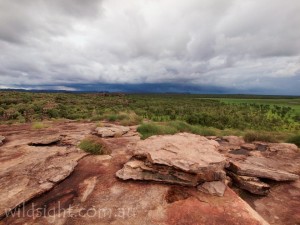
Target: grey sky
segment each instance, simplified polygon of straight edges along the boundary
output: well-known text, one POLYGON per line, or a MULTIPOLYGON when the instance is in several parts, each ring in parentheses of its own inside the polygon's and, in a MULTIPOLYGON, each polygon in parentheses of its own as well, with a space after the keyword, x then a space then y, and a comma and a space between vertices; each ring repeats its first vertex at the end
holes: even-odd
POLYGON ((265 89, 275 93, 283 93, 300 94, 300 34, 300 0, 186 0, 182 1, 166 0, 128 0, 124 1, 110 0, 0 0, 0 88, 33 85, 56 85, 60 88, 76 83, 185 83, 195 85, 211 85, 241 90, 256 89, 265 89))

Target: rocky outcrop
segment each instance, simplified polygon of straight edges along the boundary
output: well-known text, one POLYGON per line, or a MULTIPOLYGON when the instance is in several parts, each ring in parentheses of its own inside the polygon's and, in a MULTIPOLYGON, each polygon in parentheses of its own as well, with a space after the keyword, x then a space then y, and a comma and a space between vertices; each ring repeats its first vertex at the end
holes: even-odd
POLYGON ((277 181, 294 181, 300 178, 299 177, 299 176, 295 174, 289 173, 281 170, 260 166, 253 164, 248 163, 250 162, 235 162, 231 161, 229 166, 228 169, 238 175, 254 177, 265 178, 277 181))
POLYGON ((266 195, 268 194, 270 190, 270 186, 267 184, 259 180, 259 179, 255 177, 241 176, 231 172, 227 172, 227 175, 229 175, 236 186, 240 188, 248 191, 253 194, 260 195, 266 195))
POLYGON ((142 141, 138 142, 135 148, 133 159, 126 163, 122 169, 116 173, 116 176, 124 180, 132 179, 137 180, 150 180, 171 183, 191 186, 195 186, 206 181, 214 181, 225 180, 226 176, 223 169, 226 163, 226 159, 217 150, 219 144, 216 142, 194 134, 180 133, 182 134, 159 136, 154 136, 142 141))
POLYGON ((298 148, 295 144, 285 143, 273 143, 269 144, 269 151, 271 152, 275 152, 281 154, 285 154, 294 153, 298 152, 298 148))
POLYGON ((221 181, 214 181, 210 182, 206 182, 198 186, 197 189, 203 192, 208 193, 212 195, 215 195, 221 197, 223 196, 227 186, 221 181))
POLYGON ((127 133, 130 129, 129 127, 114 125, 106 125, 102 127, 97 127, 95 130, 94 134, 95 134, 103 138, 114 137, 119 137, 127 133))
POLYGON ((45 146, 54 144, 58 143, 61 139, 61 136, 59 135, 48 135, 50 136, 45 136, 38 138, 34 140, 29 143, 28 144, 28 145, 35 146, 45 146))
POLYGON ((25 147, 21 146, 7 152, 5 157, 1 156, 0 175, 0 217, 5 216, 5 214, 17 207, 19 205, 25 203, 31 199, 49 190, 55 186, 55 184, 69 176, 77 164, 77 161, 86 154, 75 151, 69 152, 63 147, 31 147, 29 146, 25 147))
POLYGON ((4 144, 3 143, 5 139, 5 137, 0 135, 0 146, 4 144))

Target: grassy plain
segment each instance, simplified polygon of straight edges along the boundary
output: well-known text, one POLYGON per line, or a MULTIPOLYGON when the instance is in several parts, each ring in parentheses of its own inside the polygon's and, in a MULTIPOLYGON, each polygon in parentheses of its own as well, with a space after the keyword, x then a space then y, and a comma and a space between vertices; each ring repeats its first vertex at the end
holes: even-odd
MULTIPOLYGON (((40 128, 38 121, 49 120, 69 119, 74 120, 86 120, 98 122, 104 120, 119 123, 125 125, 142 124, 140 131, 145 138, 153 134, 174 133, 184 131, 205 135, 244 135, 256 133, 261 134, 263 138, 272 136, 280 141, 289 139, 292 140, 293 135, 299 135, 300 129, 300 97, 286 96, 214 95, 170 94, 129 94, 129 95, 114 93, 115 94, 101 93, 40 93, 9 91, 0 91, 0 123, 6 124, 31 122, 38 124, 36 129, 40 128), (152 124, 144 124, 145 120, 152 124)), ((252 137, 261 138, 252 134, 252 137)))

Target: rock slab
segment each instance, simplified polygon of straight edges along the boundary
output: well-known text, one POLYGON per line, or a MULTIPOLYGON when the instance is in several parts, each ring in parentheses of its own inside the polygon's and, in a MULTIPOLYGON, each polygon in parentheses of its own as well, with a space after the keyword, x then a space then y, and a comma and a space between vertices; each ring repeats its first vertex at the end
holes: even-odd
POLYGON ((114 137, 118 137, 123 135, 127 133, 130 129, 129 127, 113 125, 107 125, 103 127, 97 127, 95 130, 95 134, 103 138, 114 137))
POLYGON ((290 173, 280 170, 272 168, 269 168, 252 164, 245 162, 235 162, 231 161, 229 166, 228 169, 238 175, 254 177, 272 179, 270 180, 281 181, 294 181, 300 178, 299 177, 299 176, 295 174, 290 173))
POLYGON ((242 176, 235 174, 231 172, 227 172, 227 176, 228 174, 232 179, 235 185, 240 188, 248 191, 253 194, 260 195, 265 196, 263 195, 268 195, 270 191, 270 186, 267 184, 259 180, 258 178, 254 177, 242 176))
POLYGON ((30 142, 28 145, 35 146, 44 146, 51 145, 57 143, 61 140, 61 136, 59 135, 51 135, 47 136, 44 136, 36 139, 30 142))
POLYGON ((226 158, 217 151, 219 144, 215 141, 209 140, 204 137, 197 135, 185 133, 179 133, 181 134, 158 136, 154 136, 142 141, 140 141, 136 144, 133 159, 126 163, 122 169, 116 173, 117 177, 125 180, 129 179, 163 181, 170 183, 183 184, 195 186, 206 181, 216 181, 223 180, 227 177, 223 169, 226 164, 226 158))

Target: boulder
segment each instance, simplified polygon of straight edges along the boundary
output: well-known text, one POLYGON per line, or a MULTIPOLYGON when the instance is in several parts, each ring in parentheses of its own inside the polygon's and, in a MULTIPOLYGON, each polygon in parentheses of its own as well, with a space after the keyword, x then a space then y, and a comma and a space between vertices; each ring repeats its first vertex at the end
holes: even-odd
POLYGON ((253 194, 260 195, 266 195, 269 193, 270 187, 269 185, 261 181, 257 178, 255 177, 241 176, 234 173, 228 171, 227 174, 228 175, 232 178, 233 183, 238 187, 242 189, 246 190, 253 194))
POLYGON ((95 130, 95 134, 103 138, 114 137, 118 137, 123 135, 127 133, 130 129, 129 127, 113 125, 108 125, 110 126, 98 127, 95 130))
POLYGON ((226 189, 226 185, 221 181, 213 181, 211 182, 206 182, 198 186, 197 189, 205 193, 210 193, 208 194, 215 195, 221 197, 223 196, 226 189))
POLYGON ((246 144, 242 144, 241 147, 241 148, 246 150, 251 151, 256 149, 256 145, 255 144, 247 143, 246 144))
POLYGON ((261 165, 259 166, 260 165, 251 164, 247 162, 237 162, 231 161, 229 165, 228 170, 232 171, 238 175, 254 177, 265 178, 277 181, 293 181, 299 179, 299 176, 295 174, 290 173, 280 170, 272 168, 268 168, 261 165))
POLYGON ((226 158, 217 151, 219 144, 215 141, 209 140, 204 137, 197 135, 185 133, 179 133, 181 134, 158 136, 154 136, 142 141, 138 142, 135 148, 133 159, 126 163, 122 169, 116 173, 117 177, 126 180, 130 179, 141 180, 150 180, 194 186, 205 181, 216 181, 225 179, 226 175, 223 169, 226 163, 226 158))
POLYGON ((2 145, 5 139, 5 137, 0 135, 0 147, 2 145))
POLYGON ((61 136, 59 135, 50 135, 48 136, 43 136, 34 140, 29 143, 28 144, 28 145, 35 146, 45 146, 54 144, 58 143, 61 139, 61 136))

